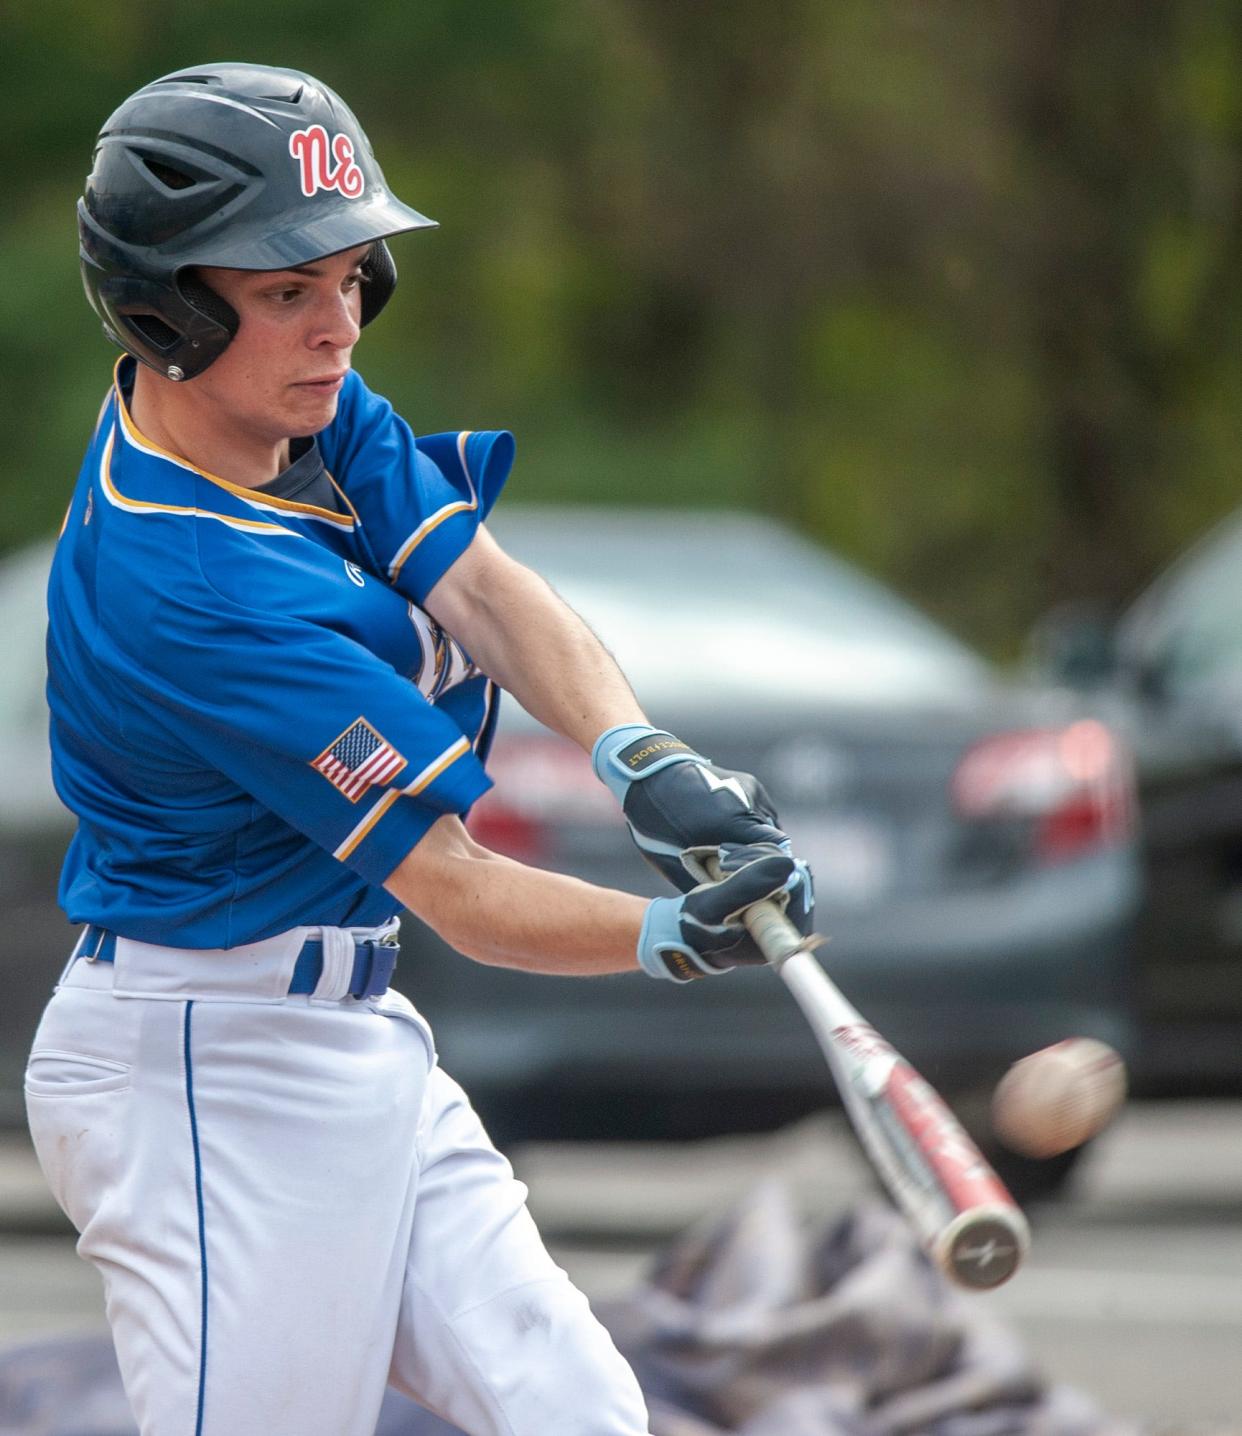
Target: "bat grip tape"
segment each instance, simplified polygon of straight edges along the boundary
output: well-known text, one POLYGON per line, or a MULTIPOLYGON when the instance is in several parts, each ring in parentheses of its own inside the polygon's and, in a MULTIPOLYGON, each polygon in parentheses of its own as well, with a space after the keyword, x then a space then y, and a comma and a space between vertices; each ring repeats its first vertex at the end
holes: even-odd
MULTIPOLYGON (((806 940, 777 904, 767 899, 754 903, 742 913, 742 922, 771 965, 778 966, 794 954, 807 949, 806 940)), ((720 881, 725 875, 717 858, 708 855, 704 860, 705 869, 713 881, 720 881)))

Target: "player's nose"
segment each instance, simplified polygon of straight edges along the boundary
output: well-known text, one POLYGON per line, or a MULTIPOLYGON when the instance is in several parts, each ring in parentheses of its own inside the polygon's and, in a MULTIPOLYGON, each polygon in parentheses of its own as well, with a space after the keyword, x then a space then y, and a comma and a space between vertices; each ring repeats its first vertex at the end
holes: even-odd
POLYGON ((311 337, 311 348, 326 344, 336 348, 350 348, 357 340, 360 333, 360 302, 355 291, 334 290, 322 295, 314 313, 314 324, 311 337))

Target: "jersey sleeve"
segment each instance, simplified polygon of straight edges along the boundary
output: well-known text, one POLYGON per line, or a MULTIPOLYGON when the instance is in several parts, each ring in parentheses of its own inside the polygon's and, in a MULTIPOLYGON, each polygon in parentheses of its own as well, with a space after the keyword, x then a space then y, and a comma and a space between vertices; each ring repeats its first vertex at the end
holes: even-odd
POLYGON ((468 546, 493 505, 511 469, 516 442, 508 431, 459 431, 416 437, 387 400, 370 392, 356 372, 349 373, 333 424, 319 435, 320 449, 328 468, 355 509, 379 569, 402 594, 421 606, 429 591, 468 546))
POLYGON ((169 740, 168 781, 192 788, 213 770, 375 885, 383 883, 439 816, 464 812, 491 785, 468 739, 449 716, 433 707, 410 682, 352 638, 303 618, 248 608, 201 583, 187 582, 178 589, 128 604, 128 614, 109 625, 110 665, 121 704, 143 708, 142 729, 153 719, 169 740))

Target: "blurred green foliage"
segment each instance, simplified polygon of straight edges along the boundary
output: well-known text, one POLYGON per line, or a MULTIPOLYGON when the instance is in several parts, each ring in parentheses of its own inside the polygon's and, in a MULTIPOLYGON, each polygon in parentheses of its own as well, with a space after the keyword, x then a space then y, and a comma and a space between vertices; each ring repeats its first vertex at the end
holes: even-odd
POLYGON ((5 0, 0 16, 5 75, 0 146, 10 180, 0 222, 3 445, 0 552, 57 524, 112 357, 79 293, 73 213, 95 134, 112 107, 143 82, 183 65, 231 57, 307 68, 342 92, 369 131, 392 188, 443 226, 394 243, 403 284, 358 354, 363 371, 419 428, 513 426, 521 443, 510 498, 741 505, 781 515, 893 583, 992 652, 1012 652, 1032 618, 1063 597, 1123 598, 1171 552, 1236 502, 1241 438, 1242 0, 1033 1, 1005 8, 952 0, 500 0, 286 4, 5 0))

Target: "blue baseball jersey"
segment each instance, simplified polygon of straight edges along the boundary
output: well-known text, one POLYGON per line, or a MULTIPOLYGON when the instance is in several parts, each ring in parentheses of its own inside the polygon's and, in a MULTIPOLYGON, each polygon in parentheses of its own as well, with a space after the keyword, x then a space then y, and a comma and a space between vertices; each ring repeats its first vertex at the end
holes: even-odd
POLYGON ((64 863, 59 898, 71 922, 91 922, 137 940, 194 948, 236 947, 303 924, 368 925, 383 922, 400 906, 381 885, 439 815, 465 812, 490 784, 483 767, 498 699, 495 687, 420 607, 429 591, 468 546, 508 475, 515 445, 504 431, 415 436, 391 407, 351 372, 341 391, 336 419, 316 439, 339 503, 330 509, 231 484, 155 446, 137 430, 126 405, 136 361, 120 360, 68 511, 50 575, 48 655, 52 764, 57 791, 80 822, 64 863))

